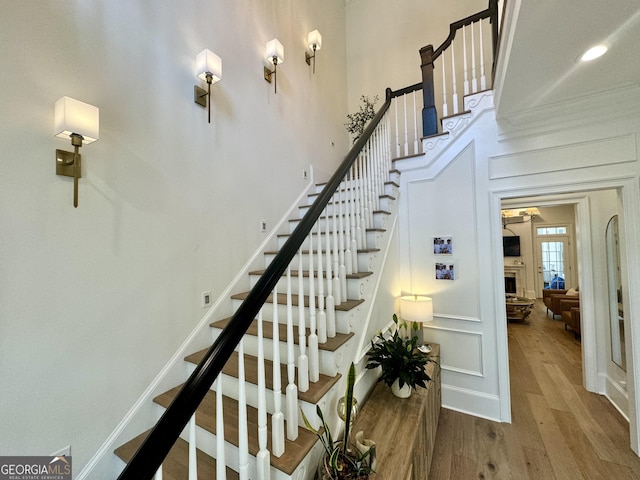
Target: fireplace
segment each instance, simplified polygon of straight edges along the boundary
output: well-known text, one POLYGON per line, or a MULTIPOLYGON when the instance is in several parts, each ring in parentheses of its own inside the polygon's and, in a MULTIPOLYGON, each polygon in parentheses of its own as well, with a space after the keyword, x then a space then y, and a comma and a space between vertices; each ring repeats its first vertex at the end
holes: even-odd
POLYGON ((505 293, 508 294, 516 294, 517 292, 517 286, 516 278, 515 274, 509 276, 505 275, 504 279, 505 283, 505 293))
POLYGON ((505 292, 507 294, 521 297, 525 297, 525 277, 526 279, 525 264, 512 264, 504 265, 504 270, 505 292))

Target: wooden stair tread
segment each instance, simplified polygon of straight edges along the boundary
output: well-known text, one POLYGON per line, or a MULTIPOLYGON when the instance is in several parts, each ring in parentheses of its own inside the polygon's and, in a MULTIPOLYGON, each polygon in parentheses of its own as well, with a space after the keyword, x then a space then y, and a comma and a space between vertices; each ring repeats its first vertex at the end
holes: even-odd
MULTIPOLYGON (((302 427, 298 427, 298 438, 294 441, 285 440, 285 453, 279 458, 271 455, 271 465, 275 468, 291 475, 317 441, 316 435, 302 427)), ((223 396, 224 426, 224 432, 225 440, 237 447, 239 443, 238 418, 239 403, 229 397, 223 396)), ((216 392, 209 390, 196 412, 196 424, 215 435, 216 429, 216 392)), ((258 453, 258 410, 247 405, 248 441, 249 453, 254 456, 258 453)), ((154 398, 154 402, 167 408, 182 387, 178 386, 154 398)), ((267 435, 267 447, 271 452, 271 435, 267 435)), ((271 416, 268 415, 268 428, 271 429, 271 416)))
MULTIPOLYGON (((374 210, 372 214, 376 214, 391 215, 391 212, 384 210, 374 210)), ((319 220, 325 220, 328 218, 332 218, 337 215, 327 215, 321 216, 320 215, 319 220)), ((297 218, 287 220, 291 223, 295 223, 299 222, 303 219, 301 218, 297 218)), ((342 215, 338 214, 337 216, 344 216, 347 214, 343 213, 342 215)), ((389 183, 394 183, 392 182, 386 182, 389 183)))
MULTIPOLYGON (((373 274, 372 272, 356 272, 358 273, 347 274, 345 278, 355 279, 359 279, 364 278, 373 274)), ((249 272, 249 275, 263 275, 265 271, 264 268, 260 270, 256 270, 249 272)), ((293 278, 298 278, 298 270, 292 270, 291 274, 293 278)), ((303 273, 303 277, 309 277, 309 271, 304 269, 303 273)), ((318 273, 316 270, 314 273, 314 277, 318 277, 318 273)), ((323 277, 326 278, 326 271, 323 271, 323 277)), ((283 272, 283 276, 285 275, 283 272)))
MULTIPOLYGON (((386 230, 387 229, 372 228, 368 228, 364 230, 366 231, 364 232, 380 231, 385 232, 386 230)), ((281 238, 288 237, 292 235, 291 233, 280 233, 275 235, 279 238, 281 238)), ((317 231, 313 231, 311 235, 317 236, 317 231)), ((348 233, 344 230, 343 229, 342 233, 346 234, 348 233)), ((323 230, 322 235, 325 235, 325 232, 323 230)), ((330 235, 334 234, 331 230, 330 235)), ((297 220, 292 220, 295 221, 299 221, 299 219, 297 220)))
MULTIPOLYGON (((332 338, 327 338, 327 342, 323 343, 319 343, 319 349, 332 352, 337 350, 341 346, 347 342, 355 334, 351 333, 347 334, 336 333, 336 336, 332 338)), ((273 323, 269 321, 263 320, 263 338, 273 339, 273 323)), ((233 317, 228 317, 210 324, 211 327, 221 329, 225 327, 231 319, 233 317)), ((283 323, 278 324, 279 336, 280 341, 286 341, 287 325, 283 323)), ((257 320, 254 320, 247 330, 248 335, 257 336, 257 320)), ((294 340, 295 344, 298 344, 298 326, 294 325, 294 340)), ((307 338, 311 330, 307 327, 307 338)))
MULTIPOLYGON (((339 374, 334 377, 321 374, 318 382, 309 382, 309 389, 305 392, 298 392, 298 398, 303 401, 313 404, 318 403, 322 398, 341 377, 339 374)), ((245 354, 245 380, 257 386, 258 382, 258 358, 251 355, 245 354)), ((223 368, 222 373, 238 379, 238 352, 233 352, 230 358, 223 368)), ((273 362, 265 359, 265 385, 267 389, 273 390, 273 362)), ((202 360, 208 349, 204 349, 200 351, 185 357, 185 360, 191 363, 197 364, 202 360)), ((282 363, 280 367, 281 373, 281 384, 284 388, 288 384, 287 375, 287 365, 282 363)))
MULTIPOLYGON (((356 300, 348 299, 335 307, 335 311, 348 311, 365 302, 363 300, 356 300)), ((287 305, 287 295, 284 293, 278 293, 277 299, 277 303, 281 305, 287 305)), ((232 299, 237 300, 245 300, 249 294, 249 292, 243 292, 231 296, 232 299)), ((292 306, 298 306, 298 294, 292 294, 292 306)), ((309 298, 306 294, 304 297, 304 306, 309 307, 309 298)), ((272 294, 270 294, 265 303, 272 303, 273 301, 272 294)))
MULTIPOLYGON (((163 462, 163 480, 183 480, 188 478, 188 443, 179 437, 178 439, 163 462)), ((197 448, 198 480, 216 480, 216 460, 197 448)), ((150 430, 139 435, 116 449, 114 453, 127 464, 129 462, 144 440, 148 435, 150 430)), ((226 469, 227 480, 239 480, 239 474, 228 467, 226 469)))
MULTIPOLYGON (((359 249, 358 248, 357 253, 373 253, 378 252, 381 250, 377 248, 366 248, 364 249, 359 249)), ((265 254, 270 255, 274 255, 280 252, 277 250, 272 250, 263 252, 265 254)), ((302 255, 307 255, 309 252, 309 250, 302 250, 302 255)), ((322 250, 324 256, 325 254, 326 256, 326 250, 322 250)), ((316 250, 314 250, 314 254, 316 254, 316 250)), ((384 230, 379 230, 382 231, 384 230)))
POLYGON ((465 110, 458 113, 450 115, 443 117, 440 118, 441 123, 448 119, 457 117, 469 114, 471 113, 471 110, 465 110))
POLYGON ((419 152, 414 154, 397 157, 393 158, 392 161, 409 159, 411 158, 415 158, 427 155, 423 152, 419 152))

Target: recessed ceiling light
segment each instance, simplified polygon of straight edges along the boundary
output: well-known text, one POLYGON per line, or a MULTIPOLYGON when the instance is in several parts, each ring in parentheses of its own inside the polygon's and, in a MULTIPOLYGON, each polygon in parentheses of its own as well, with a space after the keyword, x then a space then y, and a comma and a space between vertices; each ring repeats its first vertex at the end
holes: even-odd
POLYGON ((607 52, 607 47, 603 45, 597 45, 587 50, 580 58, 581 61, 585 62, 593 60, 603 55, 607 52))

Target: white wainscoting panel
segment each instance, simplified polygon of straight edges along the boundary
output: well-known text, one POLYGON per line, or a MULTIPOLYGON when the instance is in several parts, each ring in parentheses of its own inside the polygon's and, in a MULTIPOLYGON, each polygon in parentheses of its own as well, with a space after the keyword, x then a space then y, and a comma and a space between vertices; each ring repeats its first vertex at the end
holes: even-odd
POLYGON ((551 147, 525 151, 511 154, 490 157, 490 179, 497 179, 531 175, 544 172, 553 172, 605 165, 610 165, 636 161, 637 157, 636 138, 634 134, 551 147))
POLYGON ((440 365, 443 370, 479 377, 484 377, 482 357, 482 333, 450 328, 446 328, 425 324, 425 341, 441 344, 441 354, 440 365), (454 354, 447 355, 447 352, 457 352, 454 354))

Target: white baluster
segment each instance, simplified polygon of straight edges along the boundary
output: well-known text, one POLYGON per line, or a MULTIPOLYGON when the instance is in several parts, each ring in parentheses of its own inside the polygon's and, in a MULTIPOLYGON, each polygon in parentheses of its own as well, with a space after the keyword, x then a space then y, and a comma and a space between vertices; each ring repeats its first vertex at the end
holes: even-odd
POLYGON ((327 315, 325 311, 325 307, 324 284, 325 280, 323 274, 322 236, 322 231, 320 221, 317 222, 318 246, 317 252, 318 254, 318 311, 317 320, 318 342, 324 344, 327 340, 327 315))
POLYGON ((474 26, 472 22, 471 27, 471 51, 472 55, 471 59, 472 67, 472 93, 476 93, 478 91, 477 84, 476 68, 475 55, 475 45, 474 26))
POLYGON ((373 228, 374 224, 374 186, 373 182, 374 178, 374 174, 372 162, 372 156, 373 152, 370 144, 368 144, 366 163, 367 195, 368 220, 368 224, 369 228, 373 228))
POLYGON ((274 412, 271 419, 272 425, 272 452, 274 456, 279 457, 284 453, 285 446, 284 427, 284 415, 282 411, 281 377, 280 370, 279 320, 279 309, 277 299, 277 283, 272 293, 273 303, 273 327, 272 331, 273 341, 273 385, 274 407, 274 412))
MULTIPOLYGON (((333 238, 333 251, 332 255, 333 261, 333 272, 334 276, 333 281, 333 288, 334 300, 336 307, 342 303, 342 293, 340 290, 340 278, 339 276, 340 264, 339 241, 337 215, 336 196, 339 202, 339 194, 334 193, 333 202, 333 230, 332 234, 333 238)), ((329 221, 328 216, 326 221, 329 221)))
POLYGON ((347 274, 353 274, 353 267, 351 251, 351 240, 352 236, 351 227, 351 199, 348 172, 344 182, 345 186, 344 213, 344 230, 345 266, 347 274))
POLYGON ((409 155, 408 140, 408 136, 407 115, 407 105, 406 100, 407 94, 403 95, 404 111, 404 130, 405 134, 404 151, 405 156, 409 155))
POLYGON ((249 480, 248 467, 249 458, 248 447, 248 432, 247 415, 246 392, 244 356, 243 339, 241 339, 238 345, 238 424, 239 442, 238 446, 239 456, 239 472, 240 480, 249 480))
MULTIPOLYGON (((343 202, 341 193, 339 193, 339 213, 338 211, 339 219, 338 225, 339 235, 339 259, 340 263, 339 268, 339 274, 341 302, 347 300, 346 279, 346 271, 345 258, 346 254, 345 249, 344 226, 343 217, 343 202)), ((340 185, 339 192, 341 192, 344 184, 344 180, 340 185)))
POLYGON ((481 90, 486 90, 486 80, 485 73, 484 54, 483 38, 482 25, 482 19, 479 23, 480 35, 480 72, 481 76, 480 79, 480 84, 481 90))
POLYGON ((356 235, 359 249, 364 249, 365 241, 363 234, 361 222, 361 199, 360 195, 361 189, 361 177, 360 168, 361 154, 359 154, 356 160, 356 167, 357 175, 355 187, 355 203, 356 235))
MULTIPOLYGON (((417 113, 416 92, 414 89, 413 94, 413 103, 414 125, 414 154, 418 154, 419 152, 419 137, 418 132, 417 113)), ((385 138, 386 140, 386 136, 385 134, 385 138)))
POLYGON ((448 112, 446 82, 446 68, 445 63, 444 52, 440 57, 442 60, 442 88, 443 96, 442 117, 448 117, 448 112))
POLYGON ((465 96, 470 94, 469 93, 468 68, 467 63, 467 55, 466 32, 466 26, 463 26, 462 30, 463 36, 463 49, 464 71, 464 78, 463 91, 465 96))
POLYGON ((308 367, 309 375, 309 381, 314 382, 318 382, 319 378, 319 354, 318 337, 316 333, 316 320, 315 275, 313 243, 313 230, 311 230, 308 237, 309 241, 309 322, 310 326, 309 343, 309 363, 308 367))
POLYGON ((163 476, 162 465, 160 465, 154 476, 154 480, 163 480, 163 476))
POLYGON ((357 255, 358 245, 356 224, 357 226, 356 205, 355 195, 357 181, 354 176, 356 170, 352 167, 350 171, 351 173, 351 187, 349 191, 349 195, 351 199, 350 205, 351 221, 351 254, 352 258, 351 262, 352 268, 352 273, 358 273, 358 266, 357 255))
POLYGON ((197 458, 196 435, 196 423, 195 412, 191 418, 189 422, 189 446, 188 444, 189 452, 189 464, 188 476, 189 480, 197 480, 198 475, 197 470, 197 458))
POLYGON ((306 392, 309 388, 309 361, 306 352, 306 336, 305 305, 304 285, 303 262, 302 248, 298 253, 299 258, 298 265, 298 331, 299 345, 298 368, 298 392, 306 392))
POLYGON ((454 45, 452 42, 451 47, 452 69, 452 93, 453 115, 458 114, 459 110, 458 98, 457 89, 457 84, 455 66, 455 62, 454 45))
POLYGON ((298 435, 298 430, 297 426, 298 414, 297 410, 298 406, 298 391, 295 382, 295 375, 296 371, 295 362, 295 350, 294 341, 293 318, 292 295, 291 274, 291 268, 290 264, 287 268, 287 354, 288 352, 287 364, 288 384, 286 390, 286 418, 287 438, 292 441, 296 440, 298 435))
POLYGON ((226 465, 225 450, 224 427, 223 395, 222 389, 222 385, 220 380, 220 376, 218 376, 213 385, 216 392, 216 461, 216 479, 226 479, 226 465))
POLYGON ((397 97, 394 101, 395 115, 395 120, 396 152, 396 157, 399 158, 401 157, 400 150, 399 132, 398 125, 398 101, 397 97))
MULTIPOLYGON (((263 314, 261 309, 258 315, 258 436, 259 450, 256 456, 257 468, 257 480, 268 480, 270 477, 270 453, 267 447, 268 428, 267 421, 266 387, 264 349, 263 322, 263 314)), ((275 371, 275 363, 274 365, 274 373, 275 371)), ((247 467, 248 465, 248 457, 247 459, 247 467)))
MULTIPOLYGON (((335 300, 333 294, 332 262, 331 247, 331 237, 328 216, 325 225, 325 231, 326 229, 325 240, 326 248, 325 250, 327 259, 326 264, 327 298, 326 296, 327 335, 330 339, 336 336, 335 300)), ((327 215, 328 209, 328 205, 325 211, 325 215, 327 215)))

